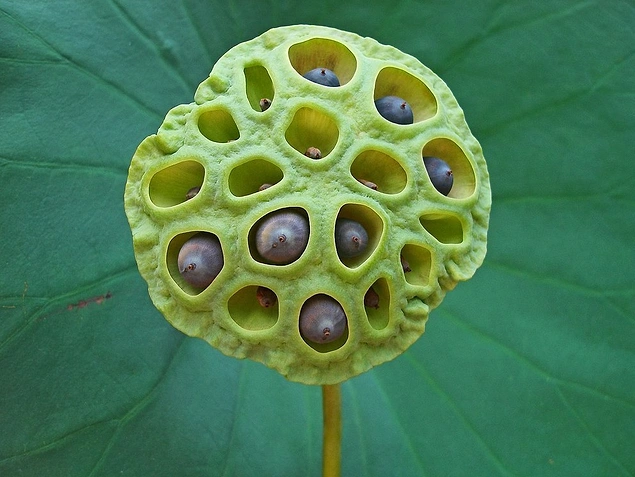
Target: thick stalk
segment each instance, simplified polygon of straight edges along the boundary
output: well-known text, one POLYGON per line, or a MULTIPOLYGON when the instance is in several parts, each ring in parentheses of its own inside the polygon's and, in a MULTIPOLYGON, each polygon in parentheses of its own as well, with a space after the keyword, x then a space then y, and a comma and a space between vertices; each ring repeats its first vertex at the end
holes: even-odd
POLYGON ((339 477, 341 470, 341 436, 342 432, 341 413, 341 404, 340 383, 333 385, 322 385, 322 392, 323 414, 323 477, 339 477))

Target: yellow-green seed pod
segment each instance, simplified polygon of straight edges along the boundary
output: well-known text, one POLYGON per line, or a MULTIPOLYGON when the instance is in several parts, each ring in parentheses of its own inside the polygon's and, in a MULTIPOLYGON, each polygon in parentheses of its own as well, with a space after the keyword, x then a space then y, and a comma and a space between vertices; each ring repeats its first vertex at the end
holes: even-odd
POLYGON ((144 139, 133 157, 125 193, 125 208, 132 231, 136 259, 155 305, 173 326, 188 335, 202 338, 228 356, 258 360, 296 382, 333 385, 398 356, 422 335, 429 313, 459 281, 469 279, 484 260, 491 198, 489 180, 481 148, 470 132, 458 103, 444 82, 413 57, 368 38, 330 28, 300 25, 273 29, 226 52, 197 90, 194 103, 174 107, 167 115, 157 134, 144 139), (308 243, 293 259, 278 263, 263 259, 258 250, 258 223, 277 211, 290 211, 308 223, 308 243), (182 278, 177 261, 181 247, 199 231, 219 238, 224 266, 208 287, 195 287, 182 278), (299 321, 304 304, 317 295, 332 298, 345 312, 345 330, 335 340, 304 340, 299 321), (358 222, 368 234, 366 246, 359 255, 337 254, 335 227, 339 218, 358 222), (389 96, 403 97, 413 112, 413 124, 399 124, 386 120, 377 110, 375 100, 389 96), (422 157, 438 157, 452 169, 453 183, 447 196, 437 190, 427 174, 422 157), (316 68, 327 69, 336 76, 340 86, 324 86, 302 76, 316 68), (319 161, 304 154, 310 147, 320 150, 319 161), (263 306, 263 289, 272 297, 263 306))

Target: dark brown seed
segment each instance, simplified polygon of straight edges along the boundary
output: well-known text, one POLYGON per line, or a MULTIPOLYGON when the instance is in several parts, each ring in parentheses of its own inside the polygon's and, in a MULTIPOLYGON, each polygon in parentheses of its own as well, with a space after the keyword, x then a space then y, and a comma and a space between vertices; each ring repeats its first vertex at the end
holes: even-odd
POLYGON ((271 100, 267 98, 261 98, 259 102, 260 107, 263 112, 267 110, 271 105, 271 100))
POLYGON ((312 159, 320 159, 322 158, 322 154, 320 150, 318 148, 314 147, 309 147, 305 153, 305 157, 306 156, 312 159))
POLYGON ((185 199, 186 201, 191 199, 197 195, 200 191, 201 187, 199 186, 195 186, 197 187, 193 187, 186 192, 185 199))
POLYGON ((377 309, 379 308, 379 296, 372 287, 366 292, 364 299, 364 306, 369 307, 371 307, 377 309))
POLYGON ((378 190, 378 185, 373 182, 363 179, 358 179, 359 182, 373 190, 378 190))
POLYGON ((406 273, 411 272, 411 269, 408 261, 401 255, 400 258, 402 267, 404 272, 406 273))
POLYGON ((270 289, 259 285, 256 292, 256 296, 259 303, 262 307, 267 308, 271 307, 275 305, 277 301, 277 297, 275 293, 270 289))

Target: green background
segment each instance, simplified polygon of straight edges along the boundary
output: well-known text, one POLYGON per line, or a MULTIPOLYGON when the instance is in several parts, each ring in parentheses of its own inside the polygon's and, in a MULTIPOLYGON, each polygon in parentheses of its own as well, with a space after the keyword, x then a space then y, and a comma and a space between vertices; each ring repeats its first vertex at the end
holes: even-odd
POLYGON ((321 463, 321 389, 292 383, 260 364, 227 358, 200 340, 188 338, 171 328, 150 303, 145 283, 137 273, 122 197, 131 156, 141 139, 156 131, 170 107, 192 101, 194 91, 224 51, 275 26, 299 23, 322 24, 369 36, 417 57, 450 85, 484 150, 491 175, 493 202, 487 260, 471 281, 461 283, 431 315, 425 335, 402 356, 343 384, 343 474, 349 476, 528 475, 631 475, 635 474, 635 169, 633 165, 635 8, 631 1, 459 2, 301 1, 20 1, 0 0, 0 476, 319 476, 321 463))

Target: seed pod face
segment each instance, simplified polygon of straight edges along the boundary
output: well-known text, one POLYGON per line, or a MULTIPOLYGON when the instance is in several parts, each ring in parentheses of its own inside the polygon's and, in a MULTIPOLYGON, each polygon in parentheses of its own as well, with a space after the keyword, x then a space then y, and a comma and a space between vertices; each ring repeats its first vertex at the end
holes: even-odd
POLYGON ((491 194, 485 160, 452 93, 441 79, 411 56, 357 35, 326 27, 299 25, 274 29, 225 53, 197 89, 192 102, 171 108, 157 133, 148 136, 138 147, 130 165, 124 205, 132 233, 136 261, 154 303, 172 325, 188 335, 202 338, 229 356, 252 359, 275 369, 290 380, 316 385, 338 383, 398 356, 422 336, 430 312, 457 283, 472 276, 485 256, 491 194), (438 157, 453 167, 453 185, 444 191, 433 190, 423 157, 438 157), (183 243, 193 230, 208 230, 220 240, 209 246, 211 257, 183 243), (319 161, 302 156, 310 148, 320 149, 319 161), (301 76, 315 70, 313 81, 301 76), (200 192, 188 190, 202 184, 200 192))
POLYGON ((209 286, 216 277, 222 268, 224 263, 223 255, 221 245, 217 237, 212 234, 202 232, 195 235, 185 242, 181 248, 178 255, 178 268, 183 279, 193 286, 201 289, 209 286))
POLYGON ((447 196, 451 190, 453 185, 453 173, 449 165, 443 160, 437 157, 423 157, 424 164, 433 185, 440 193, 447 196))
POLYGON ((324 68, 319 67, 309 71, 302 76, 308 80, 321 85, 331 87, 336 87, 341 86, 338 77, 330 69, 324 68))
POLYGON ((341 305, 334 299, 325 295, 315 295, 307 300, 301 309, 299 320, 299 326, 301 334, 305 339, 317 344, 324 344, 332 342, 340 338, 344 333, 347 323, 346 315, 341 305))
POLYGON ((408 103, 402 98, 395 96, 386 96, 375 100, 375 106, 380 115, 390 122, 403 125, 412 124, 414 120, 412 109, 408 103))
POLYGON ((273 264, 283 265, 291 263, 298 259, 304 251, 308 243, 309 235, 309 225, 307 219, 303 214, 293 211, 279 211, 266 216, 257 227, 255 240, 258 253, 267 261, 273 264))
POLYGON ((335 242, 338 255, 343 258, 352 258, 361 255, 367 249, 369 238, 366 230, 359 222, 349 219, 341 218, 336 220, 335 229, 335 242))

